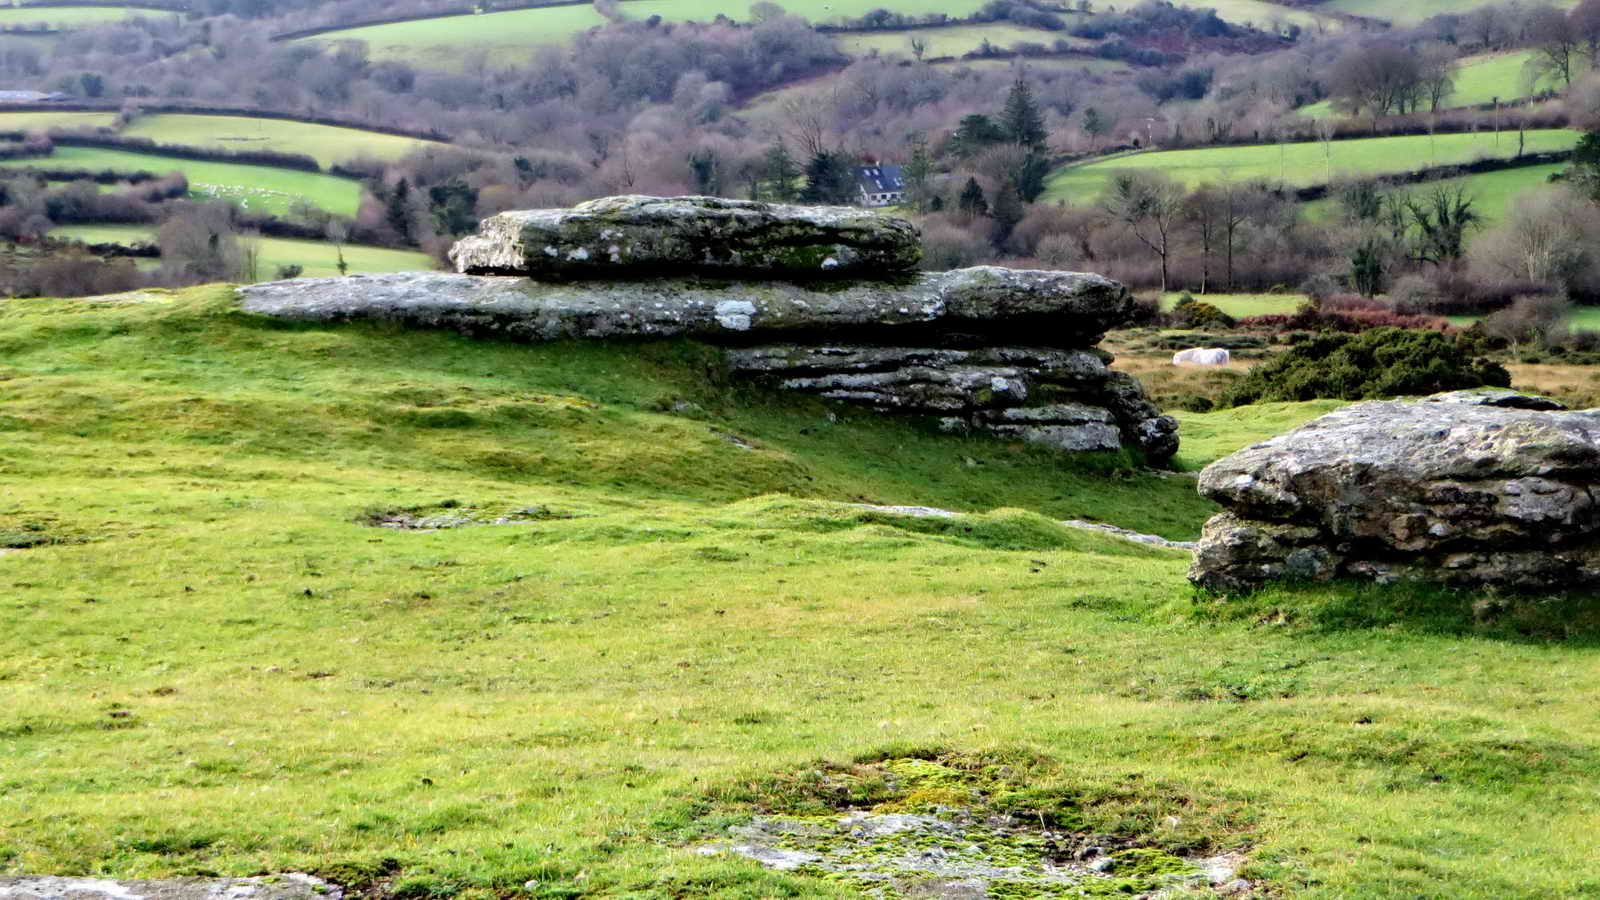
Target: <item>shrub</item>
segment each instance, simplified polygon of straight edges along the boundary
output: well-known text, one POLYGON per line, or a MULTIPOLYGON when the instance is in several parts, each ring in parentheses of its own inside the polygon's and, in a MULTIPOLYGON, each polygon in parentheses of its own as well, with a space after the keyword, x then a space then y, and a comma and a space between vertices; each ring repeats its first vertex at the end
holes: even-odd
POLYGON ((1389 297, 1395 312, 1406 315, 1434 314, 1441 305, 1443 299, 1443 295, 1438 285, 1428 278, 1417 274, 1409 274, 1396 279, 1390 288, 1389 297))
POLYGON ((1188 293, 1184 293, 1175 305, 1171 314, 1172 322, 1180 327, 1207 329, 1213 328, 1224 329, 1235 327, 1236 320, 1214 305, 1196 300, 1188 293))
POLYGON ((1435 331, 1380 328, 1358 334, 1324 333, 1298 343, 1272 361, 1254 367, 1242 381, 1222 396, 1222 406, 1237 406, 1264 401, 1300 401, 1323 398, 1352 400, 1411 395, 1488 386, 1509 387, 1510 375, 1500 364, 1472 355, 1475 345, 1435 331))
POLYGON ((1311 300, 1320 303, 1332 297, 1340 292, 1341 288, 1337 279, 1330 275, 1320 272, 1309 277, 1302 282, 1300 289, 1311 300))

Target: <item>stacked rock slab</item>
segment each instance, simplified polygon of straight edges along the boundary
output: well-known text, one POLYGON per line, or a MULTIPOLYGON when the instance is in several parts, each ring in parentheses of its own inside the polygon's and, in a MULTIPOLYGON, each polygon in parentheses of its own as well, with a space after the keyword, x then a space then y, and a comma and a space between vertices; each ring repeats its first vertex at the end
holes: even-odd
POLYGON ((733 371, 793 389, 890 412, 936 418, 945 429, 980 432, 1077 451, 1136 447, 1155 463, 1167 460, 1177 449, 1177 423, 1150 404, 1137 380, 1108 368, 1109 356, 1095 346, 1107 330, 1128 323, 1134 307, 1122 285, 1096 275, 980 267, 937 273, 917 273, 921 238, 909 222, 854 208, 802 207, 698 197, 662 198, 628 196, 592 201, 570 209, 509 212, 492 217, 450 251, 461 274, 401 274, 275 282, 242 288, 246 311, 304 320, 377 319, 523 340, 692 338, 723 345, 733 371))
POLYGON ((1201 474, 1199 490, 1229 510, 1206 523, 1190 579, 1217 592, 1245 591, 1273 579, 1325 581, 1337 577, 1430 581, 1454 586, 1546 590, 1600 586, 1600 509, 1594 492, 1600 488, 1600 410, 1567 411, 1553 400, 1501 391, 1466 391, 1414 401, 1369 402, 1352 405, 1214 463, 1201 474))

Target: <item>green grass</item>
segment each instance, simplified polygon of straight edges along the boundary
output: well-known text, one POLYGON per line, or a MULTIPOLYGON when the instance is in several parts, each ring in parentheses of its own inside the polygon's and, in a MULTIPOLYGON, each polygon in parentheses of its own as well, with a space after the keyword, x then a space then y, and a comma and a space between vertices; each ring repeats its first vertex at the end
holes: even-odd
POLYGON ((0 8, 0 27, 31 26, 41 22, 48 23, 51 27, 66 29, 118 21, 137 15, 148 18, 177 15, 149 10, 138 10, 116 6, 86 6, 76 7, 0 8))
MULTIPOLYGON (((278 267, 293 264, 302 265, 306 277, 339 275, 336 249, 331 243, 268 237, 253 238, 260 246, 259 273, 262 280, 272 279, 278 267)), ((424 271, 435 268, 427 255, 419 252, 349 244, 342 247, 349 274, 424 271)), ((126 245, 154 241, 153 231, 139 226, 107 225, 59 226, 50 232, 53 237, 78 239, 88 243, 116 243, 126 245)))
MULTIPOLYGON (((1399 27, 1408 27, 1434 16, 1447 13, 1463 14, 1485 4, 1479 0, 1421 0, 1417 2, 1397 5, 1387 0, 1329 0, 1324 5, 1329 9, 1364 17, 1388 21, 1399 27)), ((1561 8, 1569 8, 1575 5, 1576 0, 1553 0, 1552 5, 1561 8)))
POLYGON ((864 56, 874 51, 884 55, 899 54, 908 58, 913 56, 908 42, 914 37, 927 41, 926 57, 958 56, 978 50, 986 38, 994 48, 1006 48, 1023 41, 1053 45, 1057 39, 1064 39, 1079 47, 1092 43, 1061 33, 1004 24, 984 24, 901 32, 844 34, 836 37, 835 42, 841 52, 851 56, 864 56))
POLYGON ((361 187, 356 181, 325 174, 269 167, 193 160, 99 148, 59 147, 49 158, 0 161, 0 166, 16 168, 34 166, 58 169, 131 172, 143 170, 163 174, 175 171, 184 173, 189 180, 192 194, 198 197, 220 197, 243 202, 251 210, 287 215, 296 201, 303 200, 336 215, 353 216, 359 205, 361 187))
POLYGON ((348 29, 304 39, 310 41, 360 40, 367 42, 373 60, 398 59, 422 65, 454 69, 462 65, 462 52, 483 51, 491 62, 528 62, 536 47, 564 43, 582 31, 606 24, 606 20, 590 5, 508 11, 437 18, 408 22, 348 29))
MULTIPOLYGON (((1322 184, 1345 175, 1375 175, 1401 173, 1423 166, 1458 164, 1478 159, 1509 156, 1517 152, 1516 132, 1501 133, 1498 138, 1492 133, 1406 136, 1337 141, 1328 144, 1331 164, 1322 142, 1207 148, 1143 153, 1090 164, 1065 167, 1050 175, 1044 197, 1048 201, 1062 200, 1076 204, 1092 203, 1114 172, 1151 169, 1165 172, 1191 188, 1207 181, 1264 179, 1293 186, 1322 184)), ((1578 132, 1562 129, 1527 131, 1526 151, 1531 152, 1568 149, 1578 141, 1578 132)))
MULTIPOLYGON (((1192 534, 1208 511, 1188 478, 1151 476, 1001 443, 952 438, 868 414, 720 382, 716 353, 689 343, 528 347, 378 327, 292 327, 234 313, 225 292, 211 287, 140 302, 0 301, 0 535, 29 549, 0 556, 0 822, 0 871, 130 876, 311 870, 365 883, 384 872, 394 897, 846 897, 828 882, 689 851, 783 791, 770 776, 853 759, 947 748, 995 759, 1029 808, 1174 850, 1243 847, 1273 894, 1306 898, 1555 898, 1600 892, 1593 787, 1600 768, 1593 639, 1549 640, 1465 615, 1471 595, 1337 586, 1218 603, 1185 588, 1186 555, 1056 527, 1055 518, 1086 514, 1165 534, 1192 534), (364 512, 451 502, 466 508, 539 507, 525 523, 414 534, 362 527, 364 512), (936 504, 980 513, 958 520, 919 520, 850 508, 855 501, 936 504)), ((1183 418, 1195 464, 1330 408, 1304 403, 1183 418)))
POLYGON ((163 143, 214 148, 237 152, 262 150, 310 155, 325 167, 361 156, 393 161, 419 149, 445 146, 441 143, 356 129, 282 120, 247 117, 175 114, 142 115, 120 133, 127 136, 148 138, 163 143))
MULTIPOLYGON (((1405 189, 1423 195, 1435 184, 1466 185, 1474 198, 1474 209, 1482 218, 1485 225, 1491 225, 1501 219, 1515 196, 1525 190, 1547 184, 1550 176, 1568 168, 1565 163, 1523 167, 1442 180, 1409 186, 1405 189)), ((1322 221, 1332 214, 1334 201, 1325 199, 1305 204, 1306 216, 1313 221, 1322 221)), ((1513 133, 1510 140, 1516 141, 1513 133)))
MULTIPOLYGON (((1191 294, 1195 299, 1215 306, 1234 318, 1251 316, 1292 313, 1305 298, 1298 294, 1213 294, 1191 294)), ((1181 296, 1182 292, 1171 292, 1162 297, 1162 309, 1170 310, 1181 296)))
POLYGON ((1253 25, 1259 29, 1271 31, 1276 23, 1299 25, 1312 34, 1322 31, 1335 32, 1342 30, 1344 26, 1339 20, 1302 9, 1296 9, 1263 0, 1209 0, 1203 4, 1195 4, 1196 8, 1215 8, 1220 18, 1232 23, 1253 25))
POLYGON ((62 129, 110 127, 115 119, 115 113, 105 112, 58 112, 42 111, 18 112, 0 111, 0 131, 40 131, 54 129, 62 129))
MULTIPOLYGON (((1532 51, 1506 51, 1464 57, 1455 64, 1456 88, 1444 101, 1444 107, 1461 107, 1488 104, 1498 98, 1503 102, 1520 99, 1540 91, 1559 87, 1553 77, 1545 77, 1530 85, 1525 76, 1525 65, 1533 55, 1532 51)), ((1311 118, 1321 118, 1334 115, 1331 101, 1326 100, 1299 108, 1298 114, 1311 118)))

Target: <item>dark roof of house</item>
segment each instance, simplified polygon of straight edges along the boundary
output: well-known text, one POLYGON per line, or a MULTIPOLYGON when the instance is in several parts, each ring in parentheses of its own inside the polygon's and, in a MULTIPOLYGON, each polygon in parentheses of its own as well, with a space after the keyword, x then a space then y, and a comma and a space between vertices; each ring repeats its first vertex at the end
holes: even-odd
POLYGON ((892 192, 905 190, 901 167, 894 165, 874 165, 859 167, 855 170, 858 188, 868 194, 892 192))

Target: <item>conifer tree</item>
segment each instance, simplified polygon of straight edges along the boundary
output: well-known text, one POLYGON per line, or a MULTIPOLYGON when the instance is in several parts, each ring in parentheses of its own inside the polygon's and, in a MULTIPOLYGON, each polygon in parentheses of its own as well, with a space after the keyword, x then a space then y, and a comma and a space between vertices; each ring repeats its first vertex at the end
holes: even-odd
POLYGON ((784 202, 794 201, 798 192, 796 182, 802 173, 787 149, 785 142, 780 138, 771 146, 763 157, 762 170, 760 177, 761 191, 764 198, 784 202))
POLYGON ((958 198, 958 207, 961 212, 969 215, 984 216, 988 215, 988 203, 981 187, 974 178, 970 177, 958 198))
POLYGON ((1048 137, 1042 114, 1025 79, 1019 75, 1009 92, 1000 116, 1000 126, 1008 141, 1032 149, 1043 149, 1048 137))

